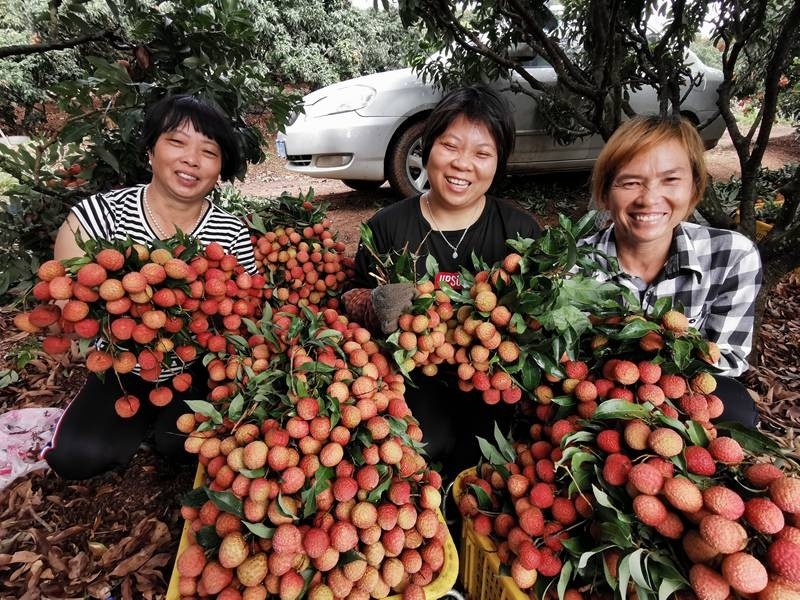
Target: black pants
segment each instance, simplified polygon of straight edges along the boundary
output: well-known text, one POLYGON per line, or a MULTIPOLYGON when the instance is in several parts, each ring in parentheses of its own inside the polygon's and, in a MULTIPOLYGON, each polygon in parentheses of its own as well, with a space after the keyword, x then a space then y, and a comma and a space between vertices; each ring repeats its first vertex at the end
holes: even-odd
POLYGON ((495 421, 506 437, 512 422, 514 407, 501 403, 491 406, 483 402, 480 392, 463 393, 457 387, 455 378, 446 374, 430 377, 414 373, 413 381, 417 388, 407 383, 405 397, 414 417, 419 421, 430 465, 440 464, 444 482, 451 481, 464 469, 476 466, 481 455, 480 448, 476 436, 482 437, 495 446, 494 431, 495 421))
POLYGON ((722 400, 724 407, 724 411, 718 421, 734 421, 749 427, 755 427, 758 421, 758 410, 753 400, 744 385, 734 378, 716 375, 717 387, 714 393, 722 400))
POLYGON ((190 412, 183 400, 205 398, 207 393, 204 368, 192 368, 193 387, 182 393, 174 392, 173 400, 165 407, 155 407, 148 401, 148 394, 156 385, 131 374, 120 376, 125 392, 137 396, 141 403, 139 411, 132 418, 121 418, 115 413, 114 402, 124 393, 116 376, 107 372, 103 382, 96 375, 90 374, 85 384, 69 405, 60 419, 49 447, 43 453, 43 457, 57 474, 67 479, 87 479, 116 467, 127 465, 142 442, 152 433, 155 449, 169 458, 182 462, 194 459, 183 448, 185 435, 176 430, 176 420, 182 414, 190 412))

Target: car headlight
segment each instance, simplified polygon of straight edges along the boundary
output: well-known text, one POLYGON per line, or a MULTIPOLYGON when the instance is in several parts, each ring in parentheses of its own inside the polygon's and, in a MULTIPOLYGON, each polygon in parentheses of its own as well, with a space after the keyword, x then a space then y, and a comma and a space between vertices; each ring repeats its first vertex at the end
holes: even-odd
POLYGON ((305 105, 305 114, 309 117, 318 117, 333 114, 358 110, 368 105, 376 95, 376 91, 370 87, 362 85, 354 85, 347 87, 333 90, 327 95, 312 104, 305 105))

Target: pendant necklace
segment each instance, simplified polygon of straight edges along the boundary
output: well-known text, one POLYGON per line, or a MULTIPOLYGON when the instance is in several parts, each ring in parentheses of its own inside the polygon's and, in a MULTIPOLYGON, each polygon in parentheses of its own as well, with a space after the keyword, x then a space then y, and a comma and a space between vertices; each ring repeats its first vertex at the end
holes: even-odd
MULTIPOLYGON (((149 186, 145 186, 143 194, 144 205, 146 212, 155 228, 157 234, 162 240, 171 237, 164 232, 151 209, 148 199, 148 190, 149 186)), ((189 231, 189 233, 193 232, 197 227, 201 220, 205 212, 202 206, 199 215, 189 231)))
POLYGON ((466 227, 457 243, 454 245, 449 241, 439 226, 435 219, 427 193, 424 196, 433 225, 437 229, 445 243, 453 250, 452 256, 453 260, 458 258, 458 248, 463 241, 471 224, 466 227))

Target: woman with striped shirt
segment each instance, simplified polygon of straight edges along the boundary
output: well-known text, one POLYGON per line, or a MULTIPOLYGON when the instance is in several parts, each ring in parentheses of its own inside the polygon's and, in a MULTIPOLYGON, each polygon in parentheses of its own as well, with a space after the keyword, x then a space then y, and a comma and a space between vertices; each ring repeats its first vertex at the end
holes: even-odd
MULTIPOLYGON (((228 118, 213 105, 187 95, 165 97, 150 108, 143 123, 142 143, 147 153, 152 171, 152 182, 88 197, 73 208, 57 234, 54 257, 61 260, 84 255, 74 239, 79 232, 83 238, 118 240, 129 237, 140 244, 171 237, 179 230, 199 239, 205 246, 216 241, 237 258, 246 271, 256 273, 255 258, 248 231, 240 219, 216 206, 207 197, 219 180, 232 180, 240 165, 241 158, 235 134, 228 118)), ((114 411, 114 400, 126 392, 144 398, 155 385, 143 380, 134 373, 102 379, 91 373, 85 385, 69 405, 57 427, 53 440, 43 455, 55 472, 68 479, 85 479, 119 465, 126 465, 152 428, 156 448, 169 457, 184 458, 183 440, 175 428, 176 417, 187 411, 184 399, 205 397, 203 369, 195 364, 195 387, 183 393, 176 393, 171 403, 161 409, 144 402, 140 411, 131 418, 122 419, 114 411)), ((165 368, 162 379, 171 377, 175 372, 165 368)))

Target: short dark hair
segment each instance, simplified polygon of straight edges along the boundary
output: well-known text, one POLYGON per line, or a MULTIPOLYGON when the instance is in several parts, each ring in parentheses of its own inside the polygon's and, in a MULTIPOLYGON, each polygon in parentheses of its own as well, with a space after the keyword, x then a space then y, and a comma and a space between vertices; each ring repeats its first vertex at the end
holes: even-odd
POLYGON ((500 94, 483 84, 476 84, 455 89, 443 97, 429 115, 422 136, 422 164, 426 165, 435 140, 445 132, 452 122, 462 115, 471 122, 485 125, 494 140, 498 152, 496 178, 504 174, 508 159, 514 147, 515 135, 515 126, 511 107, 500 94))
POLYGON ((184 94, 163 97, 147 110, 142 127, 141 142, 146 152, 151 152, 160 136, 165 133, 176 130, 188 121, 196 130, 217 143, 221 151, 221 169, 220 176, 223 181, 231 181, 240 169, 242 160, 237 137, 230 120, 217 105, 208 100, 184 94))

